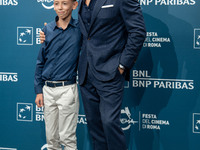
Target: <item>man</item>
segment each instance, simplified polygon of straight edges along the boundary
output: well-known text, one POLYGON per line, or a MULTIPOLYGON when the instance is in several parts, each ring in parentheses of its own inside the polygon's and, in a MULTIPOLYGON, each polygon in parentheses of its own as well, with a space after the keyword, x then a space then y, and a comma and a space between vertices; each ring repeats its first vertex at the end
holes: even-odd
POLYGON ((94 150, 127 150, 124 134, 120 126, 120 116, 123 93, 124 81, 124 77, 129 78, 129 71, 133 66, 145 39, 145 28, 142 13, 139 5, 138 0, 80 0, 79 7, 79 15, 78 13, 80 28, 83 35, 83 39, 82 52, 79 61, 79 80, 80 88, 88 125, 89 131, 93 141, 94 150))
POLYGON ((35 74, 35 79, 34 83, 35 87, 35 92, 37 95, 35 101, 38 107, 44 106, 44 111, 46 130, 46 137, 48 146, 47 150, 62 150, 61 145, 64 146, 65 150, 77 150, 76 133, 79 105, 78 91, 76 81, 77 64, 80 48, 81 38, 81 34, 78 25, 78 21, 73 19, 71 16, 74 9, 78 6, 78 2, 75 0, 54 0, 54 9, 58 16, 52 22, 45 26, 43 30, 46 35, 46 41, 42 46, 38 56, 35 74))
POLYGON ((93 150, 127 150, 124 134, 120 126, 120 115, 125 78, 129 80, 129 72, 135 62, 140 50, 142 47, 146 32, 142 13, 139 5, 138 0, 80 0, 78 14, 80 29, 83 35, 82 51, 79 60, 79 67, 78 71, 80 88, 90 134, 93 140, 93 150))

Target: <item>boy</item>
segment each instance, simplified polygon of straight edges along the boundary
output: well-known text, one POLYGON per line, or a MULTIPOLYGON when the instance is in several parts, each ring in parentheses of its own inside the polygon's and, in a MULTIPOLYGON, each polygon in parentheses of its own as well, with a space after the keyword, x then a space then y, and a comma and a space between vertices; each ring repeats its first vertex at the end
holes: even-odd
POLYGON ((76 76, 78 59, 80 48, 81 38, 81 34, 78 27, 78 22, 72 18, 72 10, 76 9, 78 4, 77 0, 54 0, 54 9, 57 14, 55 20, 45 26, 43 30, 46 36, 46 40, 42 45, 37 60, 34 85, 35 91, 37 95, 35 101, 38 107, 42 107, 44 104, 44 112, 46 131, 46 137, 48 146, 48 150, 62 150, 61 145, 63 145, 66 150, 77 150, 76 135, 77 119, 78 115, 79 105, 78 91, 76 81, 76 76))

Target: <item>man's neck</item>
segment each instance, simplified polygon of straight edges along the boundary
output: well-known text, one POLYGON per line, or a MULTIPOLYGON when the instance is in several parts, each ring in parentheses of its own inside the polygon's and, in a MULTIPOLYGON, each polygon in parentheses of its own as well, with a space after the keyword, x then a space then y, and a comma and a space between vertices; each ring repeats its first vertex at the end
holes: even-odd
POLYGON ((85 3, 88 7, 89 5, 91 0, 85 0, 85 3))
POLYGON ((62 28, 64 30, 67 28, 69 23, 71 19, 71 15, 69 16, 68 17, 64 19, 60 19, 59 17, 59 20, 57 22, 57 26, 62 28))

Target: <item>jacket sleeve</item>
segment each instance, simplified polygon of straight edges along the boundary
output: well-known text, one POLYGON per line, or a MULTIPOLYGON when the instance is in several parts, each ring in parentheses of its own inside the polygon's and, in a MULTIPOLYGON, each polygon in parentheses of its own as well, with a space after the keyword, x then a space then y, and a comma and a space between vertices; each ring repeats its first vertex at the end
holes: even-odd
MULTIPOLYGON (((35 94, 38 94, 43 93, 42 90, 42 89, 44 85, 44 80, 42 78, 42 74, 45 63, 45 52, 46 42, 44 42, 41 46, 37 59, 36 64, 35 74, 34 81, 34 86, 35 94)), ((42 31, 45 33, 46 36, 46 27, 44 27, 42 31)))
POLYGON ((140 6, 138 0, 121 0, 121 3, 120 10, 125 26, 128 33, 128 37, 127 42, 123 51, 122 52, 119 63, 126 67, 124 68, 130 69, 132 68, 142 47, 145 39, 146 33, 145 27, 144 20, 140 6))

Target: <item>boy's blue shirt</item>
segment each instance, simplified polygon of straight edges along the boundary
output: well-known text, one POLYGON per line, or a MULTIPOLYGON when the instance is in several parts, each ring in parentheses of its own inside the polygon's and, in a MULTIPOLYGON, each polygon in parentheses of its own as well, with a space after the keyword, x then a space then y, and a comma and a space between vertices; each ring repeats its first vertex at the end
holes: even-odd
POLYGON ((67 28, 64 30, 58 27, 57 26, 56 22, 58 21, 58 15, 53 22, 49 23, 43 28, 43 32, 45 33, 45 41, 42 45, 38 55, 36 66, 34 85, 36 95, 37 94, 42 93, 42 89, 44 85, 45 81, 57 81, 76 80, 78 59, 81 45, 81 33, 79 29, 78 20, 71 18, 70 22, 67 28))

